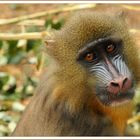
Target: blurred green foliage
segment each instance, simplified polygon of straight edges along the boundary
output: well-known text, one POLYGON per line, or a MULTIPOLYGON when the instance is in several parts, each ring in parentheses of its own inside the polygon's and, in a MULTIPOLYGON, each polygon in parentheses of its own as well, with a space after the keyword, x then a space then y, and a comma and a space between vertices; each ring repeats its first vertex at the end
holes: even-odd
MULTIPOLYGON (((37 65, 42 57, 41 58, 42 44, 42 40, 24 40, 23 42, 24 46, 20 47, 18 45, 21 40, 15 40, 17 41, 10 40, 6 41, 0 40, 0 136, 5 136, 10 134, 14 129, 18 120, 26 105, 26 101, 28 104, 28 98, 33 95, 34 91, 35 88, 38 82, 38 77, 34 73, 30 76, 24 72, 24 64, 37 65)), ((56 30, 60 29, 64 22, 63 18, 59 20, 54 20, 53 18, 49 17, 46 21, 44 26, 43 29, 45 30, 56 29, 56 30)), ((42 30, 36 26, 32 26, 27 28, 26 32, 38 32, 42 30)), ((13 9, 17 8, 16 5, 11 5, 13 9)), ((31 68, 27 66, 27 71, 31 68)))

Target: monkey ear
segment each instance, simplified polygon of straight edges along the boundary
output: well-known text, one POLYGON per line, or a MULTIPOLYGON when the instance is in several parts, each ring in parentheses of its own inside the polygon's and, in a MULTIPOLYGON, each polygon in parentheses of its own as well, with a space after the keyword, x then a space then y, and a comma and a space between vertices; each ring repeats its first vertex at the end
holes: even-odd
POLYGON ((53 47, 52 46, 52 45, 55 41, 52 39, 49 39, 45 40, 46 49, 47 48, 53 47))
POLYGON ((44 42, 45 43, 45 47, 46 49, 50 49, 54 46, 55 40, 54 42, 53 34, 49 33, 48 34, 44 42))

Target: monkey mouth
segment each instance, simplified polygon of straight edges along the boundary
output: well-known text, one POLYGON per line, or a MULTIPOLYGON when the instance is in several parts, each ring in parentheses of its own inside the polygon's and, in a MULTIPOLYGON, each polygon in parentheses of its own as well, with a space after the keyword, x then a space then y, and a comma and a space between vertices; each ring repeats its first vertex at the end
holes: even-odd
POLYGON ((103 95, 98 95, 100 96, 97 95, 100 101, 106 106, 114 107, 123 105, 129 102, 133 99, 135 93, 134 88, 130 88, 126 93, 121 93, 121 92, 114 95, 114 94, 107 92, 103 95))
POLYGON ((126 93, 118 93, 119 95, 115 97, 111 97, 109 96, 110 99, 108 100, 110 100, 108 105, 114 107, 114 106, 118 106, 123 105, 131 101, 134 96, 134 90, 132 89, 126 93))
POLYGON ((124 98, 126 99, 121 99, 112 101, 109 106, 114 107, 123 105, 128 103, 132 100, 128 98, 124 98))

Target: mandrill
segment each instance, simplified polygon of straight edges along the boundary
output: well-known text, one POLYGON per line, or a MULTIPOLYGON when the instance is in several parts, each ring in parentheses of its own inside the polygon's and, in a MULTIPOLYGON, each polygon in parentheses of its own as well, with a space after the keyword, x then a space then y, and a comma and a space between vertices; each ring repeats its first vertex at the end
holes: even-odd
POLYGON ((126 122, 132 113, 133 105, 132 100, 134 96, 135 92, 134 90, 137 83, 140 70, 140 64, 138 56, 138 52, 135 46, 135 44, 124 22, 124 18, 120 15, 114 15, 105 13, 91 12, 79 12, 71 17, 60 31, 54 31, 52 35, 46 39, 46 45, 47 53, 51 59, 51 63, 48 68, 46 73, 44 73, 42 78, 30 103, 26 109, 14 132, 13 132, 12 136, 112 136, 125 135, 126 122))

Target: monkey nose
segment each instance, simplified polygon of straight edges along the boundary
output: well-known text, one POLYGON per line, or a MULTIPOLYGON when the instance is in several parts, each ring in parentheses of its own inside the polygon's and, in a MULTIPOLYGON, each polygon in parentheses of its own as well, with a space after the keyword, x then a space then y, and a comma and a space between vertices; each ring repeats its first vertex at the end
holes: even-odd
POLYGON ((120 77, 116 78, 109 82, 108 87, 107 88, 108 92, 115 94, 117 94, 121 92, 121 93, 125 93, 131 86, 131 80, 130 80, 126 77, 122 76, 118 76, 120 77))

